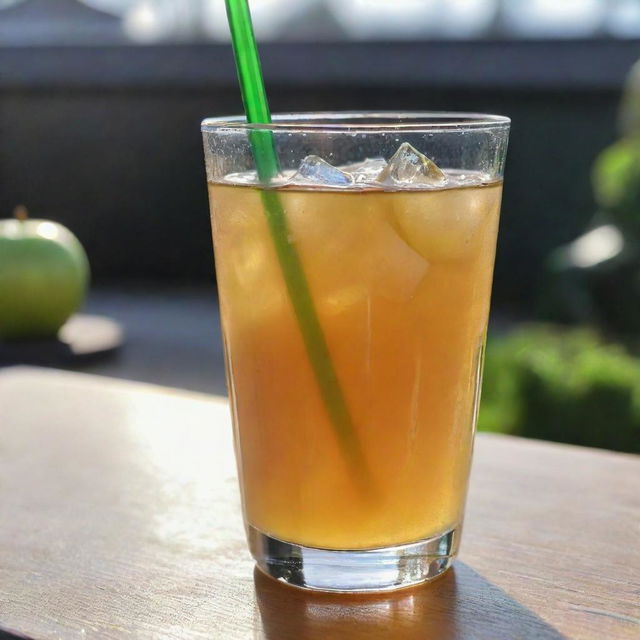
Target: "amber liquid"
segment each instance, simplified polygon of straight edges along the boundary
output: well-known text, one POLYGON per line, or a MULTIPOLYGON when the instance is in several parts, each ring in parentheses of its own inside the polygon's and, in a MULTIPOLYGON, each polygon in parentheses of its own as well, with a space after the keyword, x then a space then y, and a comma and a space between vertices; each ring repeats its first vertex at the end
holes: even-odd
POLYGON ((371 485, 368 492, 355 480, 358 472, 336 435, 314 377, 268 229, 260 193, 257 187, 209 184, 220 302, 239 468, 246 521, 267 535, 302 545, 334 549, 374 548, 416 541, 445 532, 461 523, 469 472, 483 345, 487 321, 502 184, 495 184, 425 191, 353 191, 283 190, 279 191, 289 227, 289 239, 299 252, 331 354, 355 427, 356 435, 366 461, 371 485))

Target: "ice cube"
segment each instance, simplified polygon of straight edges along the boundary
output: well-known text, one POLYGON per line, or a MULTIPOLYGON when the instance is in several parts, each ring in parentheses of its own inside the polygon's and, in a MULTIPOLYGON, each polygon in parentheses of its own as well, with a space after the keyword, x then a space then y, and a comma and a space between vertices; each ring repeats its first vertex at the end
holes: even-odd
POLYGON ((380 157, 374 158, 366 158, 364 161, 347 165, 341 168, 352 175, 356 184, 363 185, 375 184, 380 172, 385 168, 387 164, 385 159, 380 157))
POLYGON ((373 249, 371 257, 373 278, 375 289, 378 294, 391 300, 406 301, 412 298, 429 269, 429 262, 403 239, 390 224, 386 223, 380 227, 379 233, 370 240, 373 249))
POLYGON ((429 268, 429 263, 404 240, 389 223, 377 221, 370 225, 341 257, 334 255, 331 276, 328 280, 328 293, 321 304, 326 314, 336 316, 361 309, 369 297, 382 298, 395 302, 405 302, 412 299, 429 268))
POLYGON ((446 175, 435 163, 408 143, 404 142, 398 149, 377 177, 377 182, 383 185, 394 186, 426 186, 433 187, 444 186, 447 182, 446 175))
POLYGON ((304 158, 297 171, 290 181, 295 184, 318 185, 340 187, 344 187, 352 185, 354 181, 353 176, 349 173, 335 167, 320 157, 315 155, 310 155, 304 158))
POLYGON ((311 287, 318 300, 329 299, 326 312, 334 315, 362 304, 364 299, 371 294, 393 300, 405 300, 411 297, 428 267, 427 260, 401 237, 389 220, 390 201, 399 194, 370 193, 355 197, 339 191, 303 190, 286 190, 281 191, 281 200, 288 219, 290 234, 304 263, 311 287), (334 298, 338 291, 343 292, 334 298))
POLYGON ((398 233, 419 253, 431 262, 436 262, 468 259, 478 255, 482 251, 483 243, 487 243, 486 250, 490 250, 490 240, 487 236, 488 225, 496 223, 500 202, 500 188, 477 187, 471 188, 396 192, 391 194, 393 217, 398 233))

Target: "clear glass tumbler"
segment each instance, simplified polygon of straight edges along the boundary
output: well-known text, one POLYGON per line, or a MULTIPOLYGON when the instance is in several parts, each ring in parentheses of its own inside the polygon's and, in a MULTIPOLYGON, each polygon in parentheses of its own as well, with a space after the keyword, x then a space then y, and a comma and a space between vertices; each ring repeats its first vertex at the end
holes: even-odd
POLYGON ((333 591, 378 591, 395 589, 434 578, 449 568, 459 546, 477 411, 509 125, 508 118, 474 114, 424 113, 320 113, 280 115, 269 125, 247 125, 242 117, 204 120, 203 129, 217 276, 238 467, 249 547, 260 569, 271 576, 300 587, 333 591), (254 166, 264 144, 273 145, 279 165, 279 174, 260 180, 254 166))

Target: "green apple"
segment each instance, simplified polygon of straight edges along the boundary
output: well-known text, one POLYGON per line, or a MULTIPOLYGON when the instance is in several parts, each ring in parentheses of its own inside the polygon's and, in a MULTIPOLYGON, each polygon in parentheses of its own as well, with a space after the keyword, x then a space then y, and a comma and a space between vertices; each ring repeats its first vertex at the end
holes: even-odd
POLYGON ((70 316, 78 309, 84 300, 89 278, 89 264, 85 253, 78 239, 64 226, 48 220, 26 219, 25 211, 17 211, 15 219, 0 220, 0 339, 13 340, 53 337, 70 316))

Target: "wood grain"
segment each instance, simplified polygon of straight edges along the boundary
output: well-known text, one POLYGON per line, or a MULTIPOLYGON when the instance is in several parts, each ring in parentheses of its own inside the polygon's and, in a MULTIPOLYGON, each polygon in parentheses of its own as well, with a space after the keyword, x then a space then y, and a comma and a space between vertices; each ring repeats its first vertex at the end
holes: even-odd
POLYGON ((263 639, 267 640, 418 639, 508 640, 529 639, 631 640, 640 637, 640 457, 482 434, 478 439, 461 559, 452 571, 433 584, 389 595, 348 597, 303 592, 278 584, 256 572, 245 548, 238 499, 227 406, 219 399, 144 385, 48 370, 19 368, 0 371, 0 628, 37 639, 88 638, 263 639))

